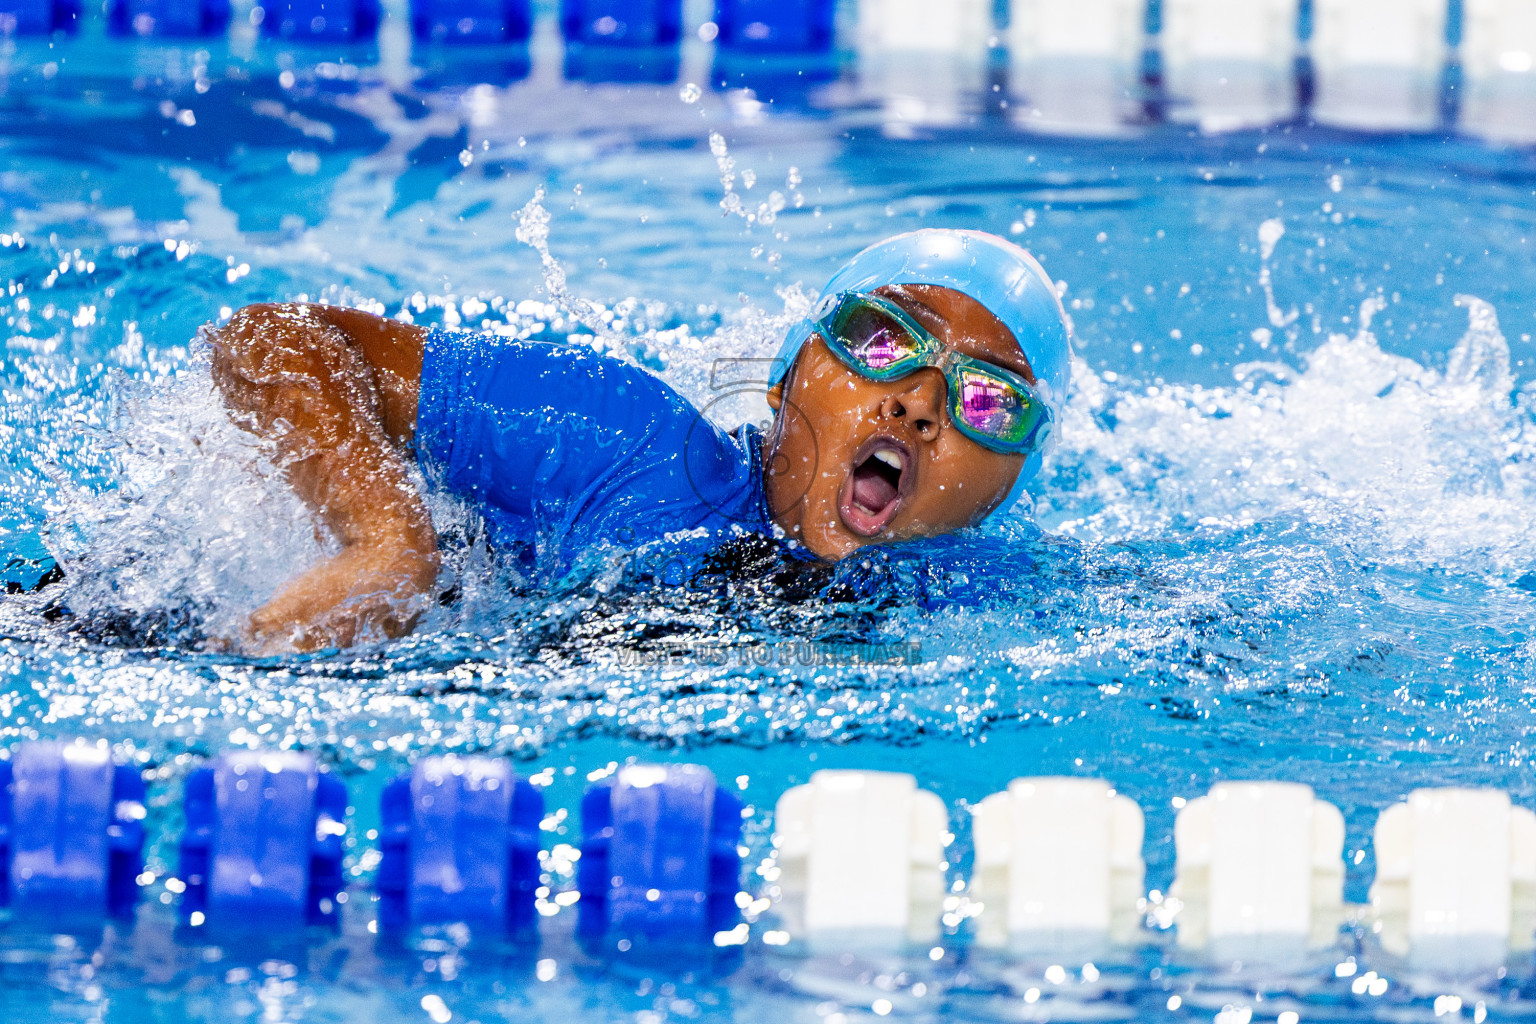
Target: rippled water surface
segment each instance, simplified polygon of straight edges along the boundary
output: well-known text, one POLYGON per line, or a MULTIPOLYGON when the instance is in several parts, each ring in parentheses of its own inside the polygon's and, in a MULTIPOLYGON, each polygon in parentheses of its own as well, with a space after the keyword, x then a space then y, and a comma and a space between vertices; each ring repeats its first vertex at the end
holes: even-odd
MULTIPOLYGON (((736 973, 714 982, 589 961, 567 939, 572 911, 555 913, 542 950, 458 949, 452 936, 392 952, 372 943, 360 908, 343 934, 270 950, 223 950, 172 937, 164 879, 173 868, 180 777, 210 752, 233 745, 297 746, 319 752, 352 786, 360 882, 380 785, 423 751, 504 752, 545 783, 549 807, 575 807, 589 774, 630 758, 697 760, 745 791, 750 866, 767 856, 773 801, 819 766, 910 770, 951 804, 963 864, 969 806, 1021 774, 1107 777, 1147 810, 1148 888, 1167 890, 1174 804, 1225 777, 1304 780, 1346 812, 1347 898, 1363 902, 1374 865, 1368 837, 1378 811, 1419 785, 1498 785, 1529 806, 1536 654, 1536 264, 1536 160, 1452 137, 1362 138, 1302 126, 1211 138, 1164 126, 1127 141, 1089 142, 1020 135, 988 101, 961 125, 890 132, 850 79, 772 103, 705 90, 645 85, 571 83, 543 64, 512 86, 467 85, 297 57, 135 49, 85 39, 74 59, 21 48, 0 79, 0 315, 4 320, 0 533, 8 557, 58 560, 65 580, 0 602, 0 739, 105 735, 153 772, 150 908, 136 931, 43 939, 17 928, 0 939, 0 1010, 13 1020, 437 1020, 775 1020, 865 1017, 1034 1020, 1030 969, 956 957, 888 963, 799 961, 753 943, 736 973), (1072 403, 1028 517, 810 572, 744 544, 680 585, 658 570, 666 551, 602 552, 547 578, 520 579, 471 542, 473 516, 444 497, 433 507, 447 546, 446 600, 411 638, 316 655, 256 660, 229 653, 246 614, 331 543, 212 394, 195 329, 255 299, 326 299, 429 322, 533 332, 612 350, 654 369, 725 424, 767 415, 759 399, 721 383, 720 366, 772 354, 782 328, 844 257, 885 235, 922 226, 981 227, 1028 245, 1061 282, 1078 338, 1072 403), (548 258, 518 238, 546 210, 548 258)), ((1284 981, 1177 961, 1153 912, 1146 947, 1050 990, 1056 1016, 1206 1018, 1236 1006, 1336 1019, 1399 1012, 1431 1019, 1440 996, 1505 1017, 1527 1013, 1521 970, 1452 984, 1396 973, 1385 997, 1333 969, 1371 946, 1359 932, 1284 981)), ((549 820, 549 844, 577 842, 576 820, 549 820)))

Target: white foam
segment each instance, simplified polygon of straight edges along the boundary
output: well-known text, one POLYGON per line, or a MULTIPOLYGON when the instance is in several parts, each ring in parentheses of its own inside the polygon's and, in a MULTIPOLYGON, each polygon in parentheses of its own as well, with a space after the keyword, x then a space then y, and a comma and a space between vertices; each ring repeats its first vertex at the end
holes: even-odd
POLYGON ((45 534, 51 550, 65 568, 64 601, 81 619, 104 614, 139 622, 194 613, 212 641, 239 639, 247 615, 292 576, 294 566, 311 564, 338 549, 283 478, 254 437, 235 426, 214 391, 205 362, 151 384, 118 381, 119 411, 111 431, 100 438, 111 448, 104 454, 115 471, 111 486, 96 491, 59 479, 58 506, 45 534))
POLYGON ((1234 385, 1217 388, 1172 384, 1139 389, 1113 387, 1080 362, 1074 368, 1076 390, 1065 414, 1057 460, 1072 482, 1068 490, 1047 489, 1040 511, 1042 522, 1075 537, 1099 540, 1151 537, 1189 529, 1236 530, 1264 520, 1294 518, 1333 536, 1363 556, 1407 564, 1426 563, 1506 573, 1529 566, 1528 524, 1536 513, 1536 393, 1515 391, 1508 349, 1492 305, 1465 295, 1456 301, 1467 310, 1469 326, 1440 371, 1383 351, 1367 325, 1380 300, 1373 297, 1361 308, 1365 325, 1353 335, 1335 334, 1303 358, 1300 370, 1278 360, 1238 365, 1234 385))

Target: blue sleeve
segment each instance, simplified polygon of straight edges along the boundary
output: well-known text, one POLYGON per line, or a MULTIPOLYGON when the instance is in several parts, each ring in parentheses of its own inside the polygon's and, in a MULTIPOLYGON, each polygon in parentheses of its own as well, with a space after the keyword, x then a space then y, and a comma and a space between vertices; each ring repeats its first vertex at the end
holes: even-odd
POLYGON ((527 520, 535 535, 555 531, 563 548, 602 540, 643 541, 670 531, 737 521, 758 529, 764 520, 759 456, 745 440, 720 431, 666 384, 636 366, 580 348, 552 343, 435 331, 428 336, 421 381, 416 438, 419 459, 435 483, 512 516, 527 520))

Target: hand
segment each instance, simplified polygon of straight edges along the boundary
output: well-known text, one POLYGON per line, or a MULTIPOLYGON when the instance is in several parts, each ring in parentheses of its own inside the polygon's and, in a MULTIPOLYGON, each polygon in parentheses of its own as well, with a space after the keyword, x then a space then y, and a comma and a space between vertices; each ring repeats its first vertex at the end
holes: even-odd
POLYGON ((410 632, 419 616, 437 575, 438 559, 434 549, 420 550, 405 542, 355 546, 309 570, 291 582, 251 616, 243 646, 249 654, 265 655, 348 646, 371 636, 398 637, 410 632))

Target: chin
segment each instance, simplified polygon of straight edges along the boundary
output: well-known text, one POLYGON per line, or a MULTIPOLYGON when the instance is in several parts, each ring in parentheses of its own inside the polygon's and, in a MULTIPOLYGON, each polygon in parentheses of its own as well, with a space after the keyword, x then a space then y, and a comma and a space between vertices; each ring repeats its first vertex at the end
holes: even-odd
POLYGON ((798 539, 803 546, 819 558, 828 561, 837 561, 863 547, 878 543, 876 539, 860 537, 842 528, 835 511, 828 517, 821 519, 817 529, 801 531, 798 539))

